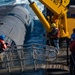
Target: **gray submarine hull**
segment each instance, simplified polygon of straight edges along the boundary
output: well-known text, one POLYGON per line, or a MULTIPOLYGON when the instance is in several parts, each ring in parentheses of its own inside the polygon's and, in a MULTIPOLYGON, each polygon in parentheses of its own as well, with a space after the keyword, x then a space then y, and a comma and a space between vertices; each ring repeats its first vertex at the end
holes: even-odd
POLYGON ((29 14, 28 10, 21 6, 4 6, 6 7, 1 7, 0 12, 1 10, 0 16, 1 14, 0 18, 1 17, 0 21, 1 19, 0 26, 0 34, 2 34, 6 35, 6 41, 8 41, 7 38, 8 38, 12 41, 17 45, 23 45, 25 39, 26 31, 26 27, 29 27, 31 22, 30 14, 29 14))

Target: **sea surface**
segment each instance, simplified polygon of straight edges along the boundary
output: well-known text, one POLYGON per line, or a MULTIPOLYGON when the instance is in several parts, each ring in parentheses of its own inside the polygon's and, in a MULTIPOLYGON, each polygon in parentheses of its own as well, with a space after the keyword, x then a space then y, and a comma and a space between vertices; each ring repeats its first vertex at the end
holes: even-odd
MULTIPOLYGON (((46 39, 44 35, 46 31, 45 30, 45 29, 42 24, 34 13, 29 6, 25 5, 26 8, 29 9, 30 12, 33 12, 29 15, 31 15, 32 21, 31 25, 29 27, 25 27, 27 28, 26 38, 25 36, 25 42, 23 43, 28 44, 40 44, 45 45, 46 43, 46 39)), ((46 70, 42 69, 38 69, 40 70, 29 71, 22 74, 23 75, 45 75, 46 74, 46 70)), ((27 64, 34 64, 34 59, 30 59, 30 61, 27 61, 27 64)), ((38 53, 43 54, 44 53, 43 48, 44 47, 40 47, 43 49, 38 53)), ((29 54, 30 52, 30 55, 33 51, 29 49, 30 50, 25 51, 29 54)), ((41 63, 41 64, 46 62, 42 61, 39 61, 39 60, 35 63, 41 63)), ((32 58, 31 54, 30 57, 31 58, 32 58)), ((40 56, 39 58, 41 58, 40 56)), ((44 57, 43 56, 43 58, 44 58, 44 57)))

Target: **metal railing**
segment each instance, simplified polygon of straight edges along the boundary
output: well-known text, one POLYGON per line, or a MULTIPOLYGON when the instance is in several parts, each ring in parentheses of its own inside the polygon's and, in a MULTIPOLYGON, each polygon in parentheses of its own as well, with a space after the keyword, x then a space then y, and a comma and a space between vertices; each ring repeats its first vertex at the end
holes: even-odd
POLYGON ((0 61, 0 73, 3 73, 4 71, 7 72, 20 71, 24 72, 23 71, 35 69, 35 70, 38 69, 42 69, 43 68, 44 69, 48 67, 47 64, 51 62, 52 62, 52 63, 56 61, 58 53, 58 51, 56 47, 48 46, 48 45, 34 44, 30 45, 29 44, 25 45, 20 45, 16 47, 19 49, 16 49, 15 45, 14 48, 11 49, 11 48, 5 52, 3 54, 3 59, 4 60, 0 61))

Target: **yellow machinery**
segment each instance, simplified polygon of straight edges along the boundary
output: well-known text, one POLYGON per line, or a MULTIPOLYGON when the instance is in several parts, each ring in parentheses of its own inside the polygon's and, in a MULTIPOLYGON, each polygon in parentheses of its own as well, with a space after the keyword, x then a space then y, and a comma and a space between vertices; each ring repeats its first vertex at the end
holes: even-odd
MULTIPOLYGON (((54 15, 52 16, 52 20, 57 20, 57 22, 56 22, 58 29, 59 27, 60 33, 60 38, 67 37, 69 36, 67 24, 67 10, 68 12, 67 5, 69 4, 70 0, 39 0, 43 5, 51 11, 54 15)), ((36 2, 32 2, 29 0, 30 4, 30 6, 35 13, 38 17, 42 23, 44 27, 45 27, 47 32, 50 32, 50 28, 51 29, 49 21, 47 21, 47 20, 44 16, 43 14, 39 9, 35 3, 36 2)))

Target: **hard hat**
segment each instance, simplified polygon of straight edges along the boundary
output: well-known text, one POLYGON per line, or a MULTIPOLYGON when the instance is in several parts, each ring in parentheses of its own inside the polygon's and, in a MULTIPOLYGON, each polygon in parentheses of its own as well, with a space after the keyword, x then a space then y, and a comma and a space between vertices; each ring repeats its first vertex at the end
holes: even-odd
POLYGON ((57 24, 53 23, 52 22, 51 27, 56 27, 56 25, 57 24))
POLYGON ((3 35, 0 35, 0 39, 4 40, 5 36, 6 35, 1 34, 3 35))

